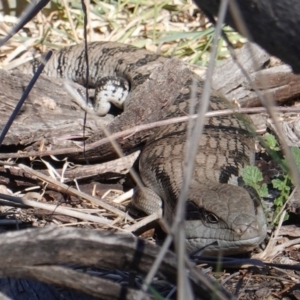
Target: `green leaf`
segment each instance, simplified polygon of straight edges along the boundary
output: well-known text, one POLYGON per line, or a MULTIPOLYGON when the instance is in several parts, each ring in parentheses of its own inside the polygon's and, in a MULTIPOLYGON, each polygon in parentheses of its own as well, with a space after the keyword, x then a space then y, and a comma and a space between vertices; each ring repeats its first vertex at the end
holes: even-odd
POLYGON ((266 143, 270 149, 275 151, 279 151, 281 149, 278 147, 278 143, 274 135, 267 133, 264 135, 264 139, 266 143))
POLYGON ((277 198, 274 200, 274 204, 278 207, 276 208, 280 207, 278 208, 282 207, 283 204, 283 200, 281 196, 277 198))
POLYGON ((268 195, 268 190, 267 185, 265 182, 259 189, 259 195, 261 198, 269 196, 268 195))
POLYGON ((268 194, 268 189, 266 184, 261 184, 259 183, 263 180, 263 176, 261 171, 255 166, 247 166, 243 169, 242 176, 245 183, 246 184, 254 188, 260 197, 266 197, 268 194))
POLYGON ((242 175, 244 182, 249 185, 255 187, 252 185, 257 185, 257 183, 263 180, 263 177, 261 171, 255 166, 246 166, 243 170, 242 175))
POLYGON ((280 191, 284 190, 285 186, 285 182, 283 180, 277 179, 273 179, 272 182, 274 188, 280 190, 280 191))

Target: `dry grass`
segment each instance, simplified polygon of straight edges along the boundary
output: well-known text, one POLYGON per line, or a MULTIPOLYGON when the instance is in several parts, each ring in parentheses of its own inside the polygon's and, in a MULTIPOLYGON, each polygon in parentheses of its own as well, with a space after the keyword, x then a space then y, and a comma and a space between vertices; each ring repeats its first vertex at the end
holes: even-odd
MULTIPOLYGON (((138 47, 143 47, 151 51, 178 57, 191 63, 206 65, 209 57, 214 29, 195 5, 190 1, 179 0, 175 1, 168 0, 162 1, 138 1, 94 1, 88 8, 88 41, 114 41, 131 44, 138 47)), ((0 54, 4 66, 27 49, 38 48, 44 51, 48 49, 55 49, 82 42, 84 38, 83 25, 84 15, 79 0, 70 2, 66 1, 52 1, 48 9, 44 9, 34 20, 30 22, 4 46, 0 54)), ((11 16, 4 16, 0 29, 0 35, 6 35, 12 27, 17 23, 18 19, 11 16)), ((242 45, 243 39, 229 28, 225 28, 233 43, 238 47, 242 45)), ((219 40, 217 60, 221 60, 228 56, 228 52, 224 45, 224 41, 219 40)))

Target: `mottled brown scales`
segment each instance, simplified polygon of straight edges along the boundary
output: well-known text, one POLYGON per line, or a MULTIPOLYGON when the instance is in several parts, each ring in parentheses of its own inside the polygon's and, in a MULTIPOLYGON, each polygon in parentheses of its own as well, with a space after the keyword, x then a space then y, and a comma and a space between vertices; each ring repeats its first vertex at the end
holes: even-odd
MULTIPOLYGON (((249 187, 243 186, 240 173, 243 167, 253 163, 254 151, 254 140, 247 130, 249 120, 245 123, 233 115, 205 119, 205 129, 199 143, 193 176, 187 201, 186 224, 187 248, 192 251, 218 240, 218 246, 209 246, 205 251, 214 255, 221 249, 226 255, 251 250, 263 240, 266 234, 266 223, 262 208, 256 194, 249 187)), ((100 78, 107 76, 118 76, 128 80, 131 89, 126 101, 124 113, 117 117, 108 127, 111 133, 138 125, 163 119, 189 115, 193 83, 197 81, 196 94, 197 98, 195 111, 197 111, 202 92, 203 81, 178 60, 165 57, 127 45, 108 42, 97 42, 88 44, 89 64, 89 74, 88 83, 89 87, 96 87, 100 78)), ((142 191, 138 189, 132 203, 149 214, 162 207, 164 216, 170 224, 173 219, 177 202, 184 179, 183 161, 186 150, 187 130, 188 122, 166 125, 147 134, 147 142, 140 156, 139 171, 145 186, 142 191)), ((55 52, 45 69, 45 74, 55 77, 60 76, 84 85, 86 84, 86 64, 83 44, 55 52)), ((209 111, 229 108, 227 101, 213 93, 211 97, 209 111)), ((127 148, 145 140, 145 135, 140 133, 126 139, 127 148)), ((90 159, 108 154, 110 150, 101 147, 85 154, 90 159)), ((119 140, 125 148, 125 141, 119 140)))

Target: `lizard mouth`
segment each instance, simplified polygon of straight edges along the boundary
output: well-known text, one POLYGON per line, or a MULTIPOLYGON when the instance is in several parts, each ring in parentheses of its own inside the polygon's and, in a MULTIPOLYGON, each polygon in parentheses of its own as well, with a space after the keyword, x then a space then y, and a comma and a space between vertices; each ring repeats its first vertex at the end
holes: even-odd
POLYGON ((192 252, 198 249, 205 247, 202 253, 210 255, 218 255, 221 251, 223 255, 231 255, 251 251, 261 243, 263 242, 267 232, 267 226, 265 223, 261 224, 254 220, 250 225, 237 226, 234 230, 226 228, 212 228, 204 226, 201 221, 187 221, 185 226, 186 230, 186 243, 188 252, 192 252))
POLYGON ((255 248, 258 245, 263 241, 258 237, 251 239, 247 240, 243 240, 235 241, 236 242, 218 240, 215 244, 216 240, 210 239, 203 240, 202 238, 188 239, 186 240, 187 250, 189 252, 195 252, 198 248, 202 255, 203 254, 212 256, 216 256, 220 254, 220 253, 224 256, 232 255, 237 254, 249 252, 255 248), (203 245, 202 247, 198 245, 203 245), (200 250, 203 248, 203 251, 200 250))

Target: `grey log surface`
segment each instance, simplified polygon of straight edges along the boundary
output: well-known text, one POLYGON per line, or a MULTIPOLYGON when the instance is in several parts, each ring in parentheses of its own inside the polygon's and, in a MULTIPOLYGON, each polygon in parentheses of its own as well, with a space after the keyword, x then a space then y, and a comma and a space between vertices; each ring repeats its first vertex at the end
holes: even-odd
MULTIPOLYGON (((75 107, 71 99, 60 80, 40 77, 20 111, 4 141, 3 145, 8 146, 22 146, 25 148, 31 145, 31 147, 37 147, 44 138, 45 140, 45 146, 56 143, 61 145, 61 147, 70 146, 70 144, 65 145, 63 138, 58 142, 58 138, 71 134, 76 135, 82 135, 82 127, 83 111, 75 107)), ((16 71, 8 71, 0 70, 0 80, 1 84, 0 95, 0 120, 1 128, 4 126, 30 80, 32 76, 25 75, 16 71)), ((87 136, 89 133, 89 125, 86 129, 87 136)))
MULTIPOLYGON (((235 2, 237 3, 244 21, 246 24, 251 36, 250 40, 257 43, 271 54, 278 57, 291 66, 296 73, 300 73, 300 60, 299 56, 300 50, 300 45, 298 41, 300 34, 300 2, 297 0, 247 0, 236 0, 235 2)), ((216 16, 218 13, 219 7, 221 0, 194 0, 195 4, 199 6, 204 12, 208 12, 212 15, 216 16)), ((239 27, 229 11, 226 20, 227 23, 239 31, 239 27)))
MULTIPOLYGON (((27 101, 23 110, 18 117, 5 140, 3 145, 24 145, 24 151, 37 151, 43 138, 46 146, 52 145, 51 149, 61 149, 74 147, 74 141, 79 140, 83 131, 82 127, 83 113, 80 109, 74 110, 71 99, 64 90, 61 79, 55 80, 41 77, 27 101), (52 102, 52 106, 43 105, 42 101, 46 96, 46 103, 52 102)), ((151 76, 151 80, 147 81, 142 85, 135 89, 131 96, 134 101, 130 101, 124 112, 109 124, 108 129, 112 134, 138 125, 158 121, 168 108, 167 99, 173 99, 180 93, 185 76, 185 69, 179 60, 170 60, 155 70, 151 76), (148 105, 139 105, 140 98, 148 105), (168 78, 168 84, 164 81, 168 78)), ((14 72, 8 72, 0 71, 0 80, 3 88, 0 94, 0 108, 1 126, 5 123, 9 114, 13 109, 22 93, 24 87, 24 83, 29 81, 30 76, 14 72), (6 98, 10 95, 9 104, 6 98)), ((145 140, 153 130, 149 130, 117 140, 123 150, 128 151, 145 140)), ((102 159, 110 155, 114 152, 110 144, 105 144, 93 150, 86 154, 90 161, 102 159)), ((87 143, 92 143, 105 137, 95 122, 89 121, 85 129, 85 136, 89 138, 87 143)), ((66 151, 65 155, 83 162, 82 148, 78 147, 78 152, 71 155, 66 151)), ((1 159, 5 157, 2 150, 1 159)))
MULTIPOLYGON (((126 288, 109 281, 57 266, 62 265, 74 264, 84 266, 132 271, 145 274, 149 271, 159 251, 160 247, 134 237, 130 235, 73 228, 59 228, 53 227, 23 230, 0 235, 0 277, 12 276, 11 277, 39 280, 45 283, 60 285, 84 292, 99 299, 134 299, 138 295, 136 290, 126 288)), ((228 292, 214 282, 200 270, 195 268, 189 275, 196 297, 209 300, 214 296, 218 299, 232 299, 228 292)), ((168 251, 160 266, 158 273, 172 283, 176 283, 176 257, 174 253, 168 251)), ((38 285, 33 288, 42 295, 40 299, 60 299, 52 290, 48 290, 38 285)), ((16 293, 15 286, 9 286, 11 281, 0 281, 0 287, 5 285, 7 296, 16 293)), ((38 299, 40 298, 31 298, 29 293, 27 299, 38 299)), ((142 299, 148 299, 147 295, 142 299)), ((17 297, 11 299, 23 299, 17 297)), ((1 291, 5 291, 4 287, 1 291)))

